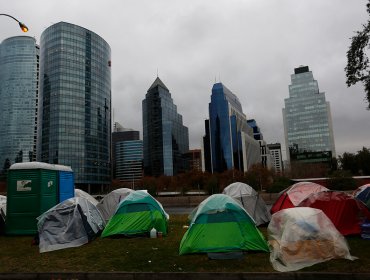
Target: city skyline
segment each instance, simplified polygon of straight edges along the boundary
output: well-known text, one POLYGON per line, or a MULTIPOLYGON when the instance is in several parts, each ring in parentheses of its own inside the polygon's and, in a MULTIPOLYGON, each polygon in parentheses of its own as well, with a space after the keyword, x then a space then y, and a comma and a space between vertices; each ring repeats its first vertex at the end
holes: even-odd
POLYGON ((367 20, 366 1, 310 1, 299 2, 291 0, 284 0, 277 3, 266 1, 194 1, 183 3, 168 1, 149 2, 121 1, 102 2, 90 1, 88 6, 68 0, 62 6, 56 1, 36 1, 8 3, 5 12, 12 15, 26 24, 30 29, 28 33, 22 33, 15 22, 4 17, 0 18, 0 41, 15 36, 26 35, 33 36, 39 45, 41 33, 55 22, 64 21, 87 28, 105 39, 112 48, 112 104, 114 112, 113 119, 124 126, 139 130, 142 136, 141 101, 144 97, 148 86, 158 74, 170 89, 175 103, 183 116, 184 125, 189 127, 190 148, 199 148, 204 131, 204 121, 207 115, 212 86, 216 80, 224 83, 239 97, 247 118, 257 121, 267 143, 281 143, 285 149, 282 112, 285 98, 289 96, 288 87, 292 71, 301 65, 307 65, 314 73, 331 106, 337 155, 347 152, 356 152, 364 146, 369 148, 370 127, 364 98, 365 94, 361 85, 349 88, 345 84, 346 53, 350 44, 350 40, 367 20))

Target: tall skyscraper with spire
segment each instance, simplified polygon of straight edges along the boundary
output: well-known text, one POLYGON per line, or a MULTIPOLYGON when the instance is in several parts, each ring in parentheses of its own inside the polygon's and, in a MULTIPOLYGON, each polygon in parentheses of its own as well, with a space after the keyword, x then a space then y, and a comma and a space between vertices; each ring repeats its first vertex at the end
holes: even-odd
POLYGON ((38 100, 39 64, 39 49, 34 38, 26 36, 16 36, 4 40, 0 45, 0 148, 0 173, 12 164, 16 162, 21 162, 36 161, 38 100))
POLYGON ((189 139, 188 128, 183 125, 182 117, 177 111, 177 107, 173 102, 170 92, 158 76, 148 90, 144 100, 142 101, 143 133, 144 165, 144 174, 150 176, 173 176, 185 171, 187 168, 187 162, 185 153, 189 151, 189 139))
POLYGON ((42 33, 40 45, 40 116, 41 122, 39 128, 39 150, 38 157, 40 161, 71 166, 75 175, 75 183, 77 188, 85 189, 92 192, 101 190, 111 184, 111 164, 110 160, 111 144, 111 49, 107 42, 92 31, 76 25, 64 22, 59 22, 49 27, 42 33))
MULTIPOLYGON (((336 156, 334 141, 332 121, 330 108, 330 104, 326 101, 324 92, 320 92, 318 84, 308 66, 301 66, 294 69, 294 74, 291 75, 291 85, 289 85, 289 98, 285 98, 285 108, 283 108, 283 118, 287 158, 292 160, 292 156, 299 154, 321 152, 326 152, 331 158, 336 156)), ((311 159, 314 161, 319 159, 311 159)))

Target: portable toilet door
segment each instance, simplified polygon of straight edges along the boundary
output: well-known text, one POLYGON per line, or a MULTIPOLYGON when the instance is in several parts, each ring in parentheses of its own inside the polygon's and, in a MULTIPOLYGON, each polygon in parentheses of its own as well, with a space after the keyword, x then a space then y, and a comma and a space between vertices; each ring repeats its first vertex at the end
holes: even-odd
POLYGON ((25 235, 37 233, 37 222, 36 218, 47 210, 56 205, 58 202, 57 192, 58 188, 57 171, 54 165, 40 162, 28 162, 26 163, 18 163, 14 164, 9 168, 7 184, 7 204, 6 227, 6 234, 13 235, 25 235))
POLYGON ((71 198, 75 196, 74 181, 74 174, 71 168, 72 167, 61 165, 55 165, 55 166, 58 171, 58 203, 59 203, 67 199, 71 198))

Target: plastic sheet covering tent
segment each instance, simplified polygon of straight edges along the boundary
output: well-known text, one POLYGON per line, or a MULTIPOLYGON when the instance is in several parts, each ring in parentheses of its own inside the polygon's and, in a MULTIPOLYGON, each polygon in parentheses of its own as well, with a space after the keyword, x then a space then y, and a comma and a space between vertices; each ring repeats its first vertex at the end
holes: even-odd
POLYGON ((40 253, 56 250, 80 246, 87 243, 96 237, 103 229, 105 224, 104 221, 96 207, 88 199, 81 197, 75 197, 66 200, 55 206, 37 218, 38 222, 39 245, 40 253))
POLYGON ((6 207, 7 197, 2 195, 0 195, 0 234, 4 233, 5 231, 5 225, 6 211, 6 207))
POLYGON ((185 233, 181 241, 179 251, 180 255, 192 253, 218 253, 237 252, 251 250, 269 252, 268 244, 261 233, 256 226, 253 219, 239 203, 229 196, 224 194, 215 194, 202 201, 192 214, 189 228, 185 233))
POLYGON ((324 212, 333 223, 340 233, 344 235, 356 235, 361 233, 361 225, 365 218, 370 218, 370 212, 364 204, 358 201, 348 194, 338 191, 323 191, 325 192, 314 193, 309 196, 298 205, 302 207, 308 207, 320 209, 324 212))
POLYGON ((270 258, 271 263, 274 269, 281 272, 293 271, 335 258, 343 258, 353 260, 357 258, 350 255, 349 248, 345 239, 339 232, 322 210, 306 207, 296 207, 282 210, 274 213, 268 227, 268 241, 271 249, 270 258))
POLYGON ((116 210, 119 203, 126 197, 131 193, 135 190, 133 190, 128 188, 121 188, 114 190, 106 195, 104 197, 98 204, 97 207, 101 213, 106 222, 113 216, 116 210))
POLYGON ((361 186, 354 191, 353 196, 357 199, 361 201, 370 209, 370 184, 366 184, 366 185, 361 186))
POLYGON ((0 195, 0 212, 2 216, 3 214, 5 218, 6 213, 6 209, 7 197, 3 195, 0 195))
POLYGON ((243 207, 255 221, 257 226, 264 224, 269 222, 271 218, 271 215, 267 207, 265 202, 258 192, 256 191, 250 186, 244 183, 239 182, 235 182, 226 187, 222 193, 230 196, 242 204, 243 207))
POLYGON ((278 198, 272 206, 270 211, 272 214, 280 210, 295 207, 299 205, 301 201, 308 197, 310 194, 328 190, 327 188, 318 184, 311 182, 301 182, 294 184, 281 192, 280 193, 278 198))
POLYGON ((75 189, 75 197, 81 197, 86 199, 90 201, 90 202, 96 206, 99 202, 98 200, 97 200, 92 196, 88 193, 80 189, 75 189))
POLYGON ((148 193, 144 191, 133 191, 120 202, 114 214, 109 221, 101 236, 106 237, 114 235, 133 236, 149 236, 151 229, 155 228, 157 232, 161 232, 163 236, 167 235, 167 231, 169 215, 164 210, 161 204, 148 193))

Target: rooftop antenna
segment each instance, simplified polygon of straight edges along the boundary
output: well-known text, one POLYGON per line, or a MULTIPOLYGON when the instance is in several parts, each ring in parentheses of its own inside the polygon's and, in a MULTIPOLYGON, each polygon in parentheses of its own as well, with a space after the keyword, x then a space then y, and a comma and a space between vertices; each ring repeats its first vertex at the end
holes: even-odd
POLYGON ((157 79, 158 77, 158 66, 157 68, 157 79))

